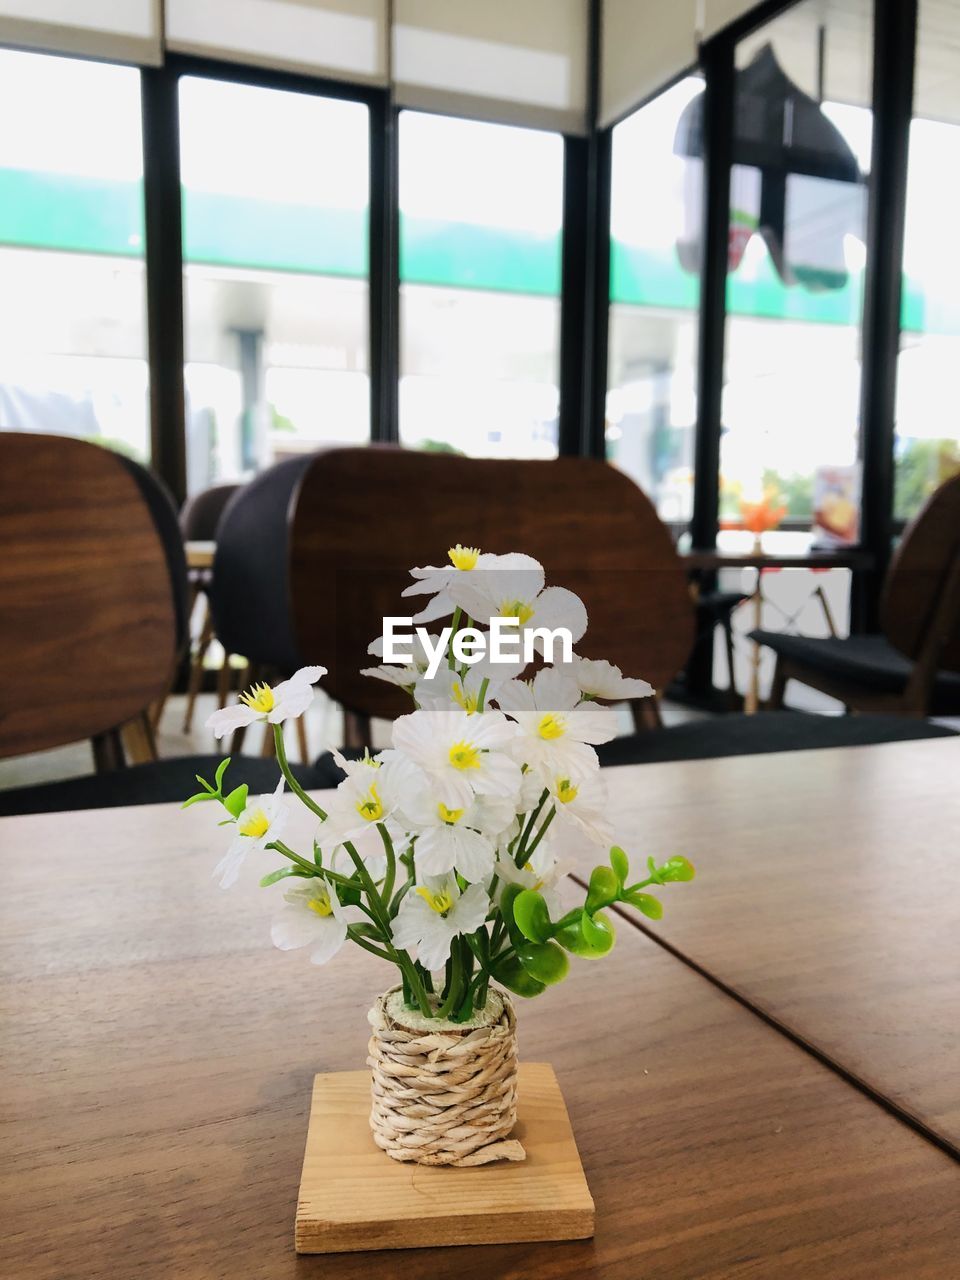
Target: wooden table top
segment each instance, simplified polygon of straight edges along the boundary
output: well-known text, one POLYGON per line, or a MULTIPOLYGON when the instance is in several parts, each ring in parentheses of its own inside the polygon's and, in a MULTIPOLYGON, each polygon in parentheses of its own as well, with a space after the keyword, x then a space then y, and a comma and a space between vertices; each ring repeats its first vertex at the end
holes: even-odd
POLYGON ((871 554, 857 548, 840 550, 816 549, 801 551, 770 552, 765 551, 692 548, 680 554, 684 564, 691 569, 705 571, 734 568, 747 568, 854 569, 869 568, 873 560, 871 554))
POLYGON ((696 892, 673 895, 665 918, 649 929, 675 950, 960 1152, 960 738, 654 765, 607 771, 618 828, 642 832, 643 852, 687 853, 701 873, 696 892))
MULTIPOLYGON (((521 1053, 527 1059, 554 1062, 598 1210, 595 1241, 296 1259, 293 1224, 313 1073, 363 1065, 367 1033, 365 1010, 393 972, 370 956, 343 952, 331 969, 314 970, 303 955, 272 950, 267 929, 277 891, 256 888, 256 870, 230 894, 217 889, 210 876, 224 839, 204 809, 144 808, 0 820, 5 885, 0 901, 3 1110, 6 1145, 0 1176, 7 1212, 0 1252, 0 1273, 23 1280, 123 1277, 396 1277, 431 1280, 441 1276, 636 1279, 870 1280, 900 1274, 915 1280, 946 1280, 960 1252, 960 1173, 956 1161, 677 959, 625 924, 606 962, 577 962, 565 986, 520 1009, 521 1053)), ((671 896, 671 913, 681 912, 681 900, 714 893, 709 863, 700 881, 671 896)))

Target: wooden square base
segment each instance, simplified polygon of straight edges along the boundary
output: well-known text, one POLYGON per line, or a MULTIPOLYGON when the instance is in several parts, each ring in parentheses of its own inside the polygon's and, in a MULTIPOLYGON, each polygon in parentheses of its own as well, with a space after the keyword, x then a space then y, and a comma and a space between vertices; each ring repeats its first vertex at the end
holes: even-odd
POLYGON ((375 1145, 369 1128, 370 1080, 368 1071, 316 1075, 296 1219, 295 1244, 300 1254, 400 1248, 578 1239, 593 1236, 595 1213, 560 1088, 551 1065, 525 1062, 519 1068, 519 1113, 514 1134, 526 1148, 527 1160, 468 1168, 432 1167, 394 1161, 375 1145))

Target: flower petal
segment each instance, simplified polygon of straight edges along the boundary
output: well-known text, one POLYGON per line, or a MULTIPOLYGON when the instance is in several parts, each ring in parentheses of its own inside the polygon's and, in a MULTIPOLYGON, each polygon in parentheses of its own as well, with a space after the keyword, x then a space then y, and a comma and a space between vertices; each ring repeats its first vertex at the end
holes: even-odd
POLYGON ((248 726, 261 718, 260 714, 242 703, 237 703, 213 712, 205 723, 205 727, 213 730, 215 737, 219 739, 241 727, 248 726))

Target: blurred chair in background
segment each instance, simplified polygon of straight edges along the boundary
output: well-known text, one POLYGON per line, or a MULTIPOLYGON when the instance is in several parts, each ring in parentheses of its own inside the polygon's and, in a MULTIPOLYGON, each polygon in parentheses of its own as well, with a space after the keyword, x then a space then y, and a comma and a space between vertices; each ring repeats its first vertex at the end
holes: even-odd
MULTIPOLYGON (((96 773, 90 776, 0 791, 0 815, 180 800, 196 789, 195 773, 213 775, 219 756, 186 757, 127 766, 122 734, 129 725, 138 725, 145 754, 155 756, 147 709, 167 691, 187 637, 187 582, 182 540, 173 506, 163 487, 145 468, 100 446, 70 437, 6 432, 0 434, 0 542, 7 551, 0 559, 0 645, 6 676, 0 690, 0 759, 91 739, 96 773)), ((277 771, 270 761, 244 761, 244 778, 254 793, 273 790, 277 771)), ((319 785, 314 771, 295 767, 302 785, 319 785)))
MULTIPOLYGON (((245 685, 264 680, 271 684, 292 674, 301 664, 291 626, 288 575, 288 514, 301 477, 318 455, 305 454, 282 461, 255 476, 226 507, 217 527, 216 550, 209 596, 213 625, 226 654, 243 654, 249 664, 245 685)), ((296 722, 301 759, 306 762, 309 754, 303 717, 296 722)), ((238 730, 231 743, 231 754, 241 751, 246 731, 238 730)), ((263 751, 269 755, 275 746, 272 734, 264 734, 263 751)), ((358 521, 366 517, 363 505, 354 510, 353 519, 358 521)), ((218 704, 224 706, 227 699, 224 695, 218 704)))
MULTIPOLYGON (((198 599, 203 598, 203 617, 196 646, 191 655, 190 670, 182 731, 188 734, 192 728, 196 699, 202 686, 206 656, 216 636, 209 599, 213 573, 213 569, 189 569, 191 618, 198 599)), ((183 542, 215 542, 221 518, 227 505, 241 486, 237 484, 220 484, 207 489, 188 498, 180 512, 179 521, 183 542)), ((225 706, 233 684, 229 652, 224 649, 222 664, 219 669, 217 684, 218 706, 225 706)))
POLYGON ((937 489, 904 532, 885 579, 881 607, 881 633, 840 638, 814 638, 757 630, 750 637, 770 648, 778 657, 769 706, 781 708, 787 683, 792 678, 840 700, 849 710, 917 717, 960 714, 960 476, 954 476, 937 489))

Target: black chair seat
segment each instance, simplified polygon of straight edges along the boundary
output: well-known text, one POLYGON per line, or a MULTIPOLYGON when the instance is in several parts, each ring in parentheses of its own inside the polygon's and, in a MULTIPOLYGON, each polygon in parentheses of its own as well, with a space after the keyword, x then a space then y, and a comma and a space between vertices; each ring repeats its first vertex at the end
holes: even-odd
MULTIPOLYGON (((211 781, 222 756, 206 755, 168 759, 110 772, 0 791, 0 816, 118 807, 182 801, 198 790, 197 773, 211 781)), ((228 768, 226 782, 236 786, 247 782, 252 796, 271 793, 280 777, 276 761, 264 757, 236 756, 228 768)), ((319 771, 312 766, 292 764, 292 773, 302 786, 313 789, 326 785, 319 771)))
POLYGON ((741 604, 750 598, 750 594, 738 591, 722 591, 718 590, 701 594, 698 599, 698 606, 706 613, 721 621, 726 618, 741 604))
POLYGON ((956 736, 951 729, 924 721, 883 715, 829 716, 789 711, 770 711, 751 716, 732 714, 618 738, 597 748, 602 766, 716 758, 777 752, 866 745, 916 739, 956 736))
MULTIPOLYGON (((824 676, 860 685, 863 689, 898 694, 904 691, 914 664, 894 647, 881 635, 862 635, 845 638, 814 638, 760 630, 750 632, 750 638, 766 646, 788 661, 796 663, 824 676)), ((934 714, 951 714, 960 711, 960 674, 941 672, 936 679, 932 696, 931 708, 934 714)))

